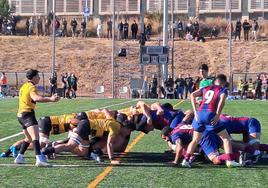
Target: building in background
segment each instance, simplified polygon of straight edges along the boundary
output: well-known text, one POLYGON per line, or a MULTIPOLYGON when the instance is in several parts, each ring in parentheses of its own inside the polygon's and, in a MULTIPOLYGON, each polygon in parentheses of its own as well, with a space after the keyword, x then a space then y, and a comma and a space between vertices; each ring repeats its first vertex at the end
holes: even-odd
MULTIPOLYGON (((173 0, 174 4, 174 14, 179 15, 193 17, 197 16, 201 18, 204 17, 226 17, 228 10, 228 0, 173 0)), ((76 16, 83 15, 83 11, 87 4, 91 11, 91 15, 96 16, 101 16, 112 15, 111 7, 112 0, 56 0, 56 9, 57 15, 65 15, 67 16, 78 15, 76 16)), ((234 19, 238 17, 259 18, 268 18, 268 0, 232 0, 232 10, 234 14, 234 19)), ((13 8, 16 15, 26 16, 30 16, 47 15, 52 9, 53 0, 8 0, 13 8)), ((140 4, 141 0, 115 0, 115 6, 116 12, 122 15, 140 15, 140 4)), ((145 4, 144 3, 145 9, 148 13, 161 13, 163 8, 163 0, 144 0, 145 4)), ((172 0, 169 0, 169 10, 171 10, 170 4, 172 0)))

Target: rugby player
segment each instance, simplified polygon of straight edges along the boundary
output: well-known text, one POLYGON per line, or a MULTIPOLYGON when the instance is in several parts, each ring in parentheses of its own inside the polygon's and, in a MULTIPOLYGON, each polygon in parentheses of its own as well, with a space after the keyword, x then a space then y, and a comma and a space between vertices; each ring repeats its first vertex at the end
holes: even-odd
POLYGON ((227 80, 225 75, 221 74, 216 77, 215 84, 214 85, 199 89, 191 94, 191 101, 193 108, 195 116, 193 123, 194 132, 193 134, 193 138, 187 149, 187 152, 185 158, 182 163, 182 167, 191 167, 190 158, 192 157, 193 153, 201 139, 202 133, 206 130, 212 130, 219 135, 223 142, 226 160, 226 165, 229 167, 236 166, 240 166, 240 164, 235 162, 232 155, 232 148, 231 144, 230 137, 227 132, 223 125, 219 123, 220 115, 224 106, 225 100, 227 96, 227 92, 225 87, 227 80), (196 105, 196 97, 202 97, 201 105, 197 111, 196 105))
POLYGON ((220 121, 224 126, 229 134, 243 134, 244 138, 244 141, 250 145, 254 148, 253 157, 253 163, 257 163, 261 155, 260 148, 260 141, 261 125, 259 121, 257 119, 248 117, 234 117, 226 115, 221 115, 220 117, 220 121))
POLYGON ((39 71, 31 69, 25 74, 28 80, 20 89, 19 96, 19 107, 17 115, 19 123, 22 125, 23 132, 25 136, 25 138, 22 144, 18 155, 14 161, 17 164, 21 164, 25 163, 24 154, 31 142, 35 151, 36 159, 36 166, 47 166, 49 165, 44 157, 41 153, 40 148, 39 136, 38 123, 36 119, 34 110, 35 108, 36 102, 56 102, 60 99, 58 96, 54 95, 49 98, 43 97, 37 93, 37 89, 36 85, 40 82, 39 71))
POLYGON ((77 146, 81 152, 83 152, 84 148, 89 148, 89 142, 90 144, 89 136, 94 137, 100 137, 104 136, 105 133, 108 133, 107 142, 107 150, 109 158, 112 164, 116 164, 119 162, 115 160, 113 154, 114 150, 114 142, 115 138, 119 133, 121 127, 120 123, 112 119, 95 119, 91 120, 84 117, 83 117, 81 121, 78 122, 77 127, 78 128, 74 129, 72 134, 68 142, 69 143, 57 145, 54 147, 49 147, 44 149, 43 152, 44 155, 49 155, 55 153, 59 153, 64 151, 68 152, 72 152, 77 146))

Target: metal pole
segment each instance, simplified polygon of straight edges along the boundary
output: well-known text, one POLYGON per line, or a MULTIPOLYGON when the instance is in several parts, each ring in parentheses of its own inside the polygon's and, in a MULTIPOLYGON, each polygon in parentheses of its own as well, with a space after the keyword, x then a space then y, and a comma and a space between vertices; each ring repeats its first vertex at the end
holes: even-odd
POLYGON ((229 77, 230 85, 231 93, 233 88, 233 83, 231 83, 232 77, 232 3, 231 5, 232 0, 229 0, 229 49, 228 54, 229 70, 229 77))
POLYGON ((55 55, 56 57, 55 52, 55 24, 56 8, 56 0, 53 0, 53 14, 52 29, 52 71, 51 69, 52 75, 55 71, 55 55))
MULTIPOLYGON (((85 20, 87 24, 88 21, 88 16, 85 16, 85 20)), ((88 7, 88 0, 86 0, 86 5, 85 5, 87 9, 88 7)), ((92 7, 91 6, 91 8, 92 8, 92 7)))
MULTIPOLYGON (((164 2, 163 20, 163 46, 168 46, 168 0, 163 0, 164 2)), ((166 80, 167 80, 168 76, 168 72, 167 68, 168 68, 167 64, 163 64, 162 67, 162 73, 164 76, 163 81, 166 80)))
MULTIPOLYGON (((141 36, 144 32, 145 35, 144 30, 145 32, 144 28, 145 30, 144 25, 144 16, 145 8, 145 4, 144 0, 140 0, 140 32, 141 36)), ((141 78, 144 82, 144 64, 143 66, 142 61, 141 57, 142 59, 141 44, 140 47, 140 56, 141 72, 141 78)))
POLYGON ((114 81, 115 77, 115 64, 114 59, 115 43, 115 0, 112 0, 112 14, 113 12, 112 21, 112 98, 115 98, 115 79, 114 81))
POLYGON ((175 27, 174 22, 174 0, 171 0, 171 21, 173 26, 172 29, 172 79, 174 82, 174 36, 175 38, 174 33, 174 29, 175 29, 174 25, 175 27))
POLYGON ((264 4, 264 0, 261 1, 262 5, 262 12, 263 22, 265 20, 265 16, 264 7, 265 9, 264 4))

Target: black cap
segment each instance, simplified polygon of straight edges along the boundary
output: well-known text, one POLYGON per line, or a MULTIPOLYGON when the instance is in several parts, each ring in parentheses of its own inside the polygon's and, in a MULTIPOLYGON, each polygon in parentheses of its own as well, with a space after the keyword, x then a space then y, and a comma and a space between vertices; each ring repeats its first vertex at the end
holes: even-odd
POLYGON ((87 120, 88 118, 87 114, 85 112, 81 112, 76 115, 76 119, 81 120, 79 121, 83 120, 87 120))
POLYGON ((31 69, 27 71, 26 74, 26 78, 30 80, 34 79, 32 78, 38 75, 39 71, 34 69, 31 69))

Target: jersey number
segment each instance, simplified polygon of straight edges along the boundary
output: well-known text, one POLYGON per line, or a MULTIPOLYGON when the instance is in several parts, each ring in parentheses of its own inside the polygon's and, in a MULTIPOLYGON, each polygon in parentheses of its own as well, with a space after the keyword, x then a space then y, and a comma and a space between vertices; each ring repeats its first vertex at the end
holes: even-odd
POLYGON ((203 103, 208 104, 209 104, 213 98, 214 94, 214 91, 210 90, 208 91, 207 91, 204 97, 205 98, 205 102, 203 103))

